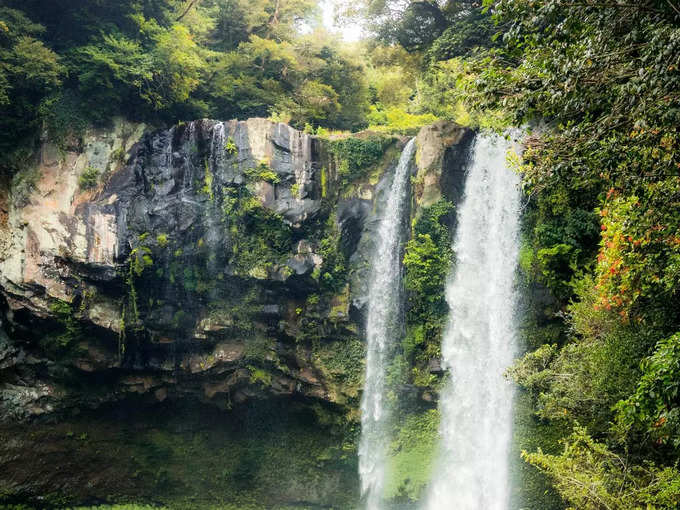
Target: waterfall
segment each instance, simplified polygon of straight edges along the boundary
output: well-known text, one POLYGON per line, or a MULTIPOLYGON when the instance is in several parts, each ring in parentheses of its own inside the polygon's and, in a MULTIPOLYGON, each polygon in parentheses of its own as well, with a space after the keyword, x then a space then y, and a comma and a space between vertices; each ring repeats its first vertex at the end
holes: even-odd
POLYGON ((515 298, 514 277, 519 251, 518 239, 520 204, 519 177, 506 166, 506 154, 510 144, 498 136, 479 135, 475 143, 466 182, 463 201, 458 211, 458 227, 454 247, 456 262, 453 276, 447 284, 446 298, 451 310, 447 329, 442 342, 442 363, 450 377, 440 396, 441 415, 439 457, 425 502, 426 510, 507 510, 509 497, 508 476, 508 455, 511 433, 513 389, 502 374, 514 359, 516 338, 514 312, 515 298))
POLYGON ((413 138, 403 150, 397 167, 382 215, 373 259, 369 292, 367 327, 367 351, 364 388, 361 404, 361 437, 359 449, 359 472, 361 479, 362 494, 366 499, 367 510, 376 510, 380 508, 384 486, 386 466, 386 455, 389 442, 390 413, 387 398, 386 372, 399 336, 401 267, 400 260, 400 243, 404 209, 408 196, 408 182, 412 161, 416 146, 413 138))

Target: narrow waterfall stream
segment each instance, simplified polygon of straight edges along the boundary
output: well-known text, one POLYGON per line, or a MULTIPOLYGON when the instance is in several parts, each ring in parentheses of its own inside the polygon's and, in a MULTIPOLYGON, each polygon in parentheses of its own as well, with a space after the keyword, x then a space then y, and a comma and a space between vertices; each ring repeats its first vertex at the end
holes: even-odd
POLYGON ((453 276, 447 285, 446 297, 451 310, 447 329, 442 342, 442 364, 451 376, 440 397, 441 415, 439 457, 425 502, 426 510, 507 510, 509 496, 508 477, 508 455, 511 433, 513 390, 502 374, 512 361, 515 350, 516 337, 514 311, 515 301, 514 276, 518 257, 520 201, 519 176, 507 168, 506 155, 510 143, 497 136, 479 135, 472 152, 463 201, 458 210, 458 226, 454 249, 457 259, 453 276))
POLYGON ((359 469, 362 491, 368 510, 378 510, 382 505, 386 466, 386 455, 389 442, 390 412, 387 397, 386 371, 398 340, 400 317, 400 286, 401 274, 400 247, 401 229, 405 205, 408 199, 408 183, 411 166, 416 147, 415 137, 404 148, 397 166, 382 215, 370 277, 367 328, 367 350, 364 389, 361 404, 361 438, 359 448, 359 469))

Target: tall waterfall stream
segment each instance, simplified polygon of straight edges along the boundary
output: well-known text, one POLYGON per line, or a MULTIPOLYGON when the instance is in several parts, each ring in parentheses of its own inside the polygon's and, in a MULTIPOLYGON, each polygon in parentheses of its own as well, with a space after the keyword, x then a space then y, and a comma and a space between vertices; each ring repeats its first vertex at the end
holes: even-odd
MULTIPOLYGON (((446 289, 446 298, 450 308, 449 322, 442 341, 442 365, 449 375, 439 401, 441 417, 438 453, 423 505, 426 510, 507 510, 509 496, 508 459, 511 435, 513 389, 503 374, 512 361, 516 347, 514 308, 516 301, 514 279, 519 250, 520 182, 518 176, 507 168, 506 159, 509 143, 499 136, 479 135, 472 149, 463 200, 458 209, 458 226, 453 248, 457 260, 446 289)), ((361 407, 362 434, 359 449, 359 469, 366 510, 378 510, 384 507, 383 494, 388 466, 388 451, 392 426, 386 372, 398 344, 400 317, 400 233, 407 196, 409 171, 415 150, 415 140, 411 140, 402 153, 383 212, 373 263, 369 294, 366 371, 361 407)))
POLYGON ((387 449, 389 445, 390 412, 387 400, 386 370, 392 359, 400 321, 400 287, 401 283, 400 254, 401 229, 404 211, 408 198, 408 182, 412 161, 416 148, 415 137, 406 145, 399 160, 383 212, 373 260, 369 293, 367 328, 367 351, 364 388, 361 404, 361 421, 362 429, 359 450, 359 469, 362 490, 368 510, 378 510, 382 506, 381 502, 385 483, 387 449))
POLYGON ((519 250, 520 177, 507 168, 506 155, 510 143, 497 136, 478 135, 473 149, 465 187, 464 199, 458 210, 458 225, 454 247, 456 262, 452 277, 447 284, 446 298, 450 308, 449 323, 442 342, 442 364, 449 374, 449 380, 441 392, 439 405, 441 414, 439 456, 425 502, 426 510, 507 510, 509 496, 508 477, 508 458, 511 435, 513 389, 503 374, 512 361, 516 346, 514 307, 516 302, 514 279, 519 250))

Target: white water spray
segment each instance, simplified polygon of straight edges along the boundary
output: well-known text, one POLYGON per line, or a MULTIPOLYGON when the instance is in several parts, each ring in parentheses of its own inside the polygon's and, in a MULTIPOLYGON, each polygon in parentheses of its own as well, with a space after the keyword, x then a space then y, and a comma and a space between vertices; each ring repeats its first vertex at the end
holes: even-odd
POLYGON ((400 281, 400 237, 405 204, 407 200, 408 182, 412 161, 416 146, 413 138, 403 150, 397 167, 382 216, 373 260, 369 293, 367 329, 367 351, 364 388, 361 404, 361 437, 359 449, 359 472, 361 480, 362 494, 366 499, 366 510, 378 510, 381 506, 385 479, 387 450, 389 443, 390 412, 387 400, 386 370, 392 359, 393 350, 398 340, 400 281))
POLYGON ((479 135, 476 140, 466 182, 464 199, 458 211, 458 226, 454 249, 457 259, 453 277, 447 285, 446 298, 451 310, 448 326, 442 344, 442 364, 451 377, 441 394, 440 405, 441 414, 439 458, 424 506, 428 510, 507 510, 509 497, 508 458, 512 427, 512 386, 502 375, 514 358, 516 339, 514 308, 516 301, 514 279, 519 249, 519 232, 520 200, 519 177, 506 166, 506 153, 510 144, 498 136, 479 135))

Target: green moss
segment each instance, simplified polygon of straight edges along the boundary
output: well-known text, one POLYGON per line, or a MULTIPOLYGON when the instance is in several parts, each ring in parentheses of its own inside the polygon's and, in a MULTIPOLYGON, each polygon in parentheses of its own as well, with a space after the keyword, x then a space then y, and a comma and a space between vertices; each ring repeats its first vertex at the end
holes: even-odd
POLYGON ((292 232, 281 216, 266 208, 244 187, 234 188, 224 188, 224 195, 222 206, 224 227, 227 231, 227 237, 231 240, 229 262, 235 267, 238 273, 244 276, 248 275, 256 277, 262 276, 267 277, 266 273, 269 268, 284 265, 292 249, 292 232))
POLYGON ((141 276, 145 269, 153 265, 153 260, 151 257, 151 249, 146 246, 140 246, 134 249, 133 249, 130 255, 130 266, 131 270, 137 277, 141 276))
POLYGON ((156 239, 160 247, 165 248, 168 244, 168 238, 167 234, 161 233, 156 236, 156 239))
POLYGON ((185 290, 192 292, 205 293, 213 287, 214 281, 206 267, 202 265, 188 265, 174 260, 170 265, 172 280, 176 281, 179 275, 179 281, 185 290))
POLYGON ((50 335, 44 338, 42 342, 44 347, 53 352, 56 350, 61 351, 72 347, 77 340, 82 337, 82 327, 76 316, 78 310, 70 303, 56 299, 49 306, 50 310, 56 317, 61 326, 61 331, 54 336, 50 335))
POLYGON ((327 179, 328 181, 327 171, 325 167, 321 167, 321 188, 322 198, 326 198, 327 196, 328 191, 327 186, 327 179))
POLYGON ((204 194, 208 195, 209 199, 213 200, 214 196, 213 189, 213 182, 214 178, 212 172, 210 168, 209 160, 207 158, 205 161, 205 169, 204 184, 201 190, 204 194))
POLYGON ((315 269, 313 276, 319 281, 324 291, 329 292, 338 293, 343 292, 347 281, 347 263, 345 255, 341 249, 341 234, 337 223, 335 214, 333 212, 328 218, 322 228, 322 237, 318 243, 318 251, 322 258, 323 262, 320 268, 315 269))
POLYGON ((315 367, 323 374, 324 379, 334 384, 337 395, 336 400, 343 401, 338 395, 343 394, 349 397, 357 397, 361 388, 363 381, 365 346, 358 338, 352 337, 332 342, 317 342, 313 348, 313 359, 315 367))
POLYGON ((394 144, 390 144, 387 148, 380 163, 373 166, 372 170, 368 176, 368 183, 376 187, 388 166, 394 161, 398 161, 401 154, 401 149, 394 144))
POLYGON ((265 370, 265 369, 249 365, 248 368, 250 372, 250 384, 259 384, 264 387, 270 387, 272 383, 272 374, 265 370))
POLYGON ((246 339, 244 353, 246 359, 254 360, 263 363, 275 355, 273 347, 274 347, 275 342, 265 336, 258 334, 256 334, 246 339))
POLYGON ((426 485, 429 481, 436 450, 440 415, 438 410, 428 410, 419 414, 412 414, 403 419, 390 448, 389 459, 389 470, 385 490, 386 497, 403 503, 418 501, 426 485))
POLYGON ((184 323, 188 317, 188 313, 183 310, 178 310, 173 314, 172 323, 175 329, 181 329, 184 323))
POLYGON ((245 339, 245 354, 248 359, 265 360, 269 352, 269 341, 264 337, 257 337, 253 333, 253 324, 256 315, 261 314, 262 308, 256 286, 248 290, 245 286, 237 297, 220 300, 214 299, 209 302, 208 317, 211 319, 232 327, 244 335, 245 339))

